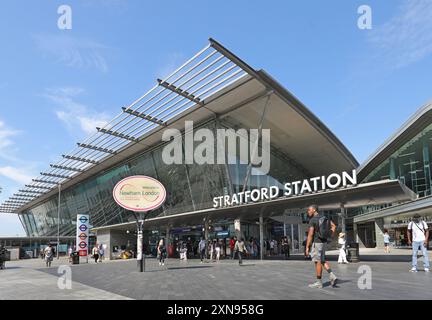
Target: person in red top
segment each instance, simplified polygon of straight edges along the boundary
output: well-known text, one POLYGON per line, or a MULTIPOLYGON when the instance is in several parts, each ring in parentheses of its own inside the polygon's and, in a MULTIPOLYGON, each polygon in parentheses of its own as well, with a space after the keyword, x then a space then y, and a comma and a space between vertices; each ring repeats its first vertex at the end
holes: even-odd
POLYGON ((236 237, 232 237, 230 240, 229 245, 231 255, 231 259, 234 259, 235 257, 235 251, 234 251, 236 240, 237 242, 237 238, 236 237))

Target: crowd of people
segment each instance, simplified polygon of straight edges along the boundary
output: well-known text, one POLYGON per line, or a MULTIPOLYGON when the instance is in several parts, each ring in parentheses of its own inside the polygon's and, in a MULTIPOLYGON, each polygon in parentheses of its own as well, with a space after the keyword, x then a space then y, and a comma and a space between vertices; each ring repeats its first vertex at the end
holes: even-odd
MULTIPOLYGON (((236 251, 235 246, 236 242, 240 240, 236 237, 232 237, 229 239, 221 239, 217 238, 205 240, 202 238, 198 241, 190 240, 180 240, 175 243, 175 250, 179 259, 185 261, 192 258, 199 258, 202 260, 206 259, 212 261, 218 261, 222 259, 234 259, 236 251)), ((290 258, 290 248, 292 244, 290 237, 283 237, 278 240, 275 239, 265 240, 263 252, 265 256, 275 256, 282 255, 286 258, 290 258)), ((258 259, 260 256, 260 244, 258 239, 252 237, 247 240, 243 239, 245 248, 244 253, 244 258, 253 259, 258 259)))
MULTIPOLYGON (((202 262, 217 262, 222 259, 238 259, 238 264, 242 264, 244 259, 258 259, 262 253, 266 257, 281 256, 287 259, 290 257, 291 240, 289 236, 284 236, 279 239, 266 239, 261 247, 258 239, 252 237, 248 239, 233 237, 229 239, 201 239, 197 241, 190 239, 177 241, 174 245, 174 250, 181 261, 186 261, 191 258, 199 258, 202 262)), ((336 233, 337 226, 330 218, 320 213, 316 205, 311 205, 307 210, 309 224, 303 244, 305 258, 314 262, 316 281, 308 286, 312 288, 323 288, 322 280, 323 270, 327 271, 331 286, 336 286, 338 278, 332 269, 326 257, 326 251, 329 247, 329 243, 336 239, 339 250, 338 264, 348 264, 346 235, 342 232, 336 233)), ((408 244, 412 246, 412 265, 411 272, 418 272, 417 259, 418 250, 422 252, 424 272, 429 272, 429 261, 427 248, 429 236, 429 231, 427 223, 423 221, 419 215, 414 215, 412 221, 408 224, 407 237, 408 244)), ((156 249, 159 265, 164 267, 168 252, 166 240, 162 238, 157 243, 156 249)), ((96 263, 102 262, 105 254, 105 245, 96 243, 90 254, 96 263)), ((46 266, 50 267, 56 253, 53 245, 49 244, 45 249, 41 250, 41 257, 46 261, 46 266)), ((390 253, 391 238, 387 229, 383 231, 384 253, 390 253)), ((0 253, 4 251, 1 247, 0 253)))

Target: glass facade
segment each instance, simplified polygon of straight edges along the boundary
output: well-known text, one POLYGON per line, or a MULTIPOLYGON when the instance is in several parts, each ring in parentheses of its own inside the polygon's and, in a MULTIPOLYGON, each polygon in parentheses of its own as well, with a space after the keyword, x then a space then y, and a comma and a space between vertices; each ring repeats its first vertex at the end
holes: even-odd
MULTIPOLYGON (((158 209, 151 212, 150 217, 188 212, 213 207, 213 197, 230 194, 241 191, 247 174, 247 164, 226 151, 226 164, 216 164, 192 165, 180 164, 166 165, 162 159, 162 151, 165 144, 160 145, 100 174, 63 191, 61 195, 61 208, 60 222, 57 218, 57 195, 43 203, 20 214, 20 218, 29 236, 49 236, 57 234, 57 227, 60 223, 60 234, 64 236, 74 235, 76 226, 76 214, 90 214, 90 224, 94 227, 104 226, 127 222, 134 221, 133 215, 116 204, 112 196, 112 191, 116 183, 127 176, 136 175, 146 175, 157 178, 167 188, 167 198, 165 204, 158 209)), ((310 178, 300 166, 290 160, 288 156, 271 147, 270 154, 270 172, 266 175, 251 175, 247 183, 247 189, 275 185, 282 187, 282 183, 296 179, 310 178)), ((217 139, 217 129, 235 128, 236 124, 228 119, 223 121, 214 120, 195 127, 195 129, 204 128, 211 130, 217 139)), ((215 154, 221 150, 215 140, 215 154)), ((239 136, 239 140, 248 141, 249 137, 245 136, 239 136)))
MULTIPOLYGON (((423 129, 418 134, 408 141, 372 171, 368 175, 362 182, 371 182, 386 179, 397 179, 403 183, 421 197, 430 196, 432 187, 430 160, 432 141, 432 123, 423 129)), ((355 209, 350 211, 352 215, 360 214, 385 208, 391 206, 391 203, 377 206, 367 206, 355 209)))

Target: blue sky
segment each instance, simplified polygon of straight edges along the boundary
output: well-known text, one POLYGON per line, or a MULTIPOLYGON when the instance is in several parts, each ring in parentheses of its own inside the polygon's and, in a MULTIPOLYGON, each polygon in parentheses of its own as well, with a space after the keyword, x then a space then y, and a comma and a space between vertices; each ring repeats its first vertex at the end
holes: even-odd
MULTIPOLYGON (((0 7, 0 184, 3 188, 0 203, 45 169, 63 153, 73 149, 74 144, 90 134, 97 126, 118 114, 120 110, 152 87, 156 78, 164 76, 207 44, 207 39, 212 36, 257 69, 263 68, 307 105, 344 143, 361 163, 414 112, 432 98, 432 82, 429 77, 432 64, 432 0, 357 1, 352 0, 328 1, 250 1, 245 0, 227 1, 190 0, 186 1, 101 0, 21 1, 2 1, 0 7), (57 8, 63 4, 70 5, 73 11, 73 30, 59 30, 57 8), (372 30, 362 30, 357 27, 357 8, 364 3, 372 8, 372 30)), ((0 215, 0 235, 24 234, 16 215, 0 215)))

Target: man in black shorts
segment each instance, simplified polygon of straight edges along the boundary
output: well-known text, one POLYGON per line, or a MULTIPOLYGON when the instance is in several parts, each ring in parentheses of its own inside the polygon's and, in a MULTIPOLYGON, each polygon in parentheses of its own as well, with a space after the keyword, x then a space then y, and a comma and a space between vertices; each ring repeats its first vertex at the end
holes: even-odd
MULTIPOLYGON (((309 228, 306 246, 306 256, 308 256, 311 247, 311 254, 312 260, 315 264, 316 273, 317 281, 314 283, 309 285, 310 288, 322 288, 322 268, 323 266, 328 273, 330 282, 333 287, 336 285, 337 279, 325 257, 325 251, 327 243, 327 239, 320 237, 319 232, 319 221, 324 216, 318 213, 318 207, 315 205, 310 205, 307 210, 308 217, 310 218, 309 224, 309 228)), ((330 220, 331 226, 331 231, 333 236, 336 229, 336 225, 330 220)))

